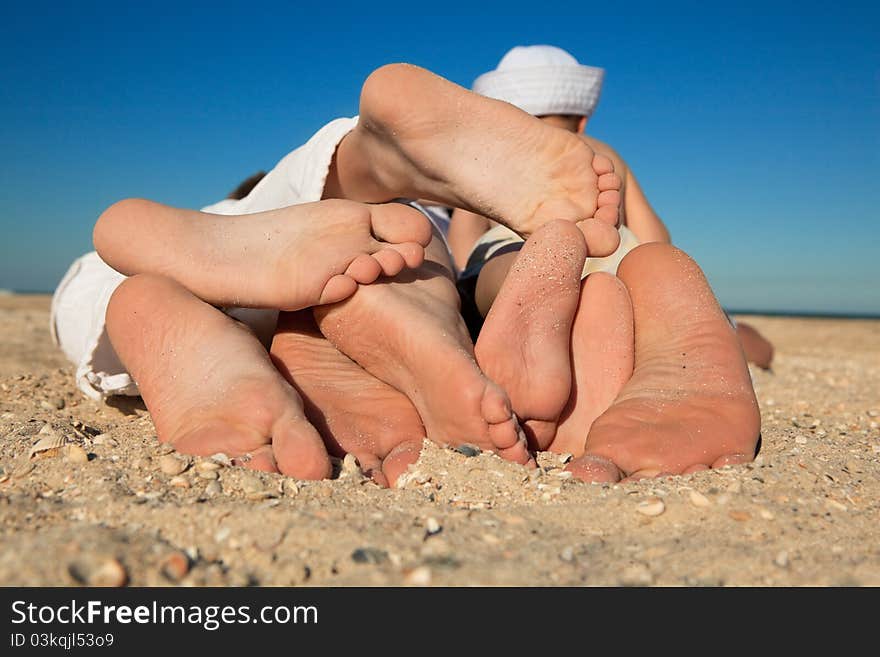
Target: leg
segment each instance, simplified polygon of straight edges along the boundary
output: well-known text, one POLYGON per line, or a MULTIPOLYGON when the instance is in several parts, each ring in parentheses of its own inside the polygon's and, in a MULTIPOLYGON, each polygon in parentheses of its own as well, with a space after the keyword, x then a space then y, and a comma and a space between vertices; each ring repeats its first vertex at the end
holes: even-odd
POLYGON ((324 196, 378 202, 399 196, 430 199, 492 218, 526 236, 551 219, 584 220, 584 230, 591 253, 598 256, 610 254, 620 241, 617 232, 620 181, 607 157, 597 156, 586 142, 574 134, 552 127, 508 104, 480 96, 416 66, 395 63, 376 70, 365 82, 361 96, 359 125, 339 144, 324 196))
POLYGON ((103 260, 122 274, 160 274, 176 281, 205 301, 217 305, 293 310, 317 304, 336 302, 354 293, 358 283, 371 283, 383 273, 393 276, 405 267, 416 267, 423 261, 423 247, 431 238, 430 224, 421 213, 403 204, 369 205, 337 200, 293 206, 251 215, 224 216, 179 209, 143 200, 130 199, 115 204, 101 215, 94 229, 95 245, 103 260))
POLYGON ((485 373, 509 392, 513 409, 523 426, 533 449, 546 449, 553 439, 558 418, 570 395, 571 381, 570 345, 572 324, 578 304, 581 274, 586 256, 586 248, 582 234, 574 224, 561 220, 546 224, 530 237, 518 254, 485 321, 476 346, 477 361, 485 373))
POLYGON ((483 448, 497 450, 503 457, 523 463, 529 460, 523 437, 513 416, 507 395, 480 371, 474 359, 472 343, 459 313, 459 301, 445 247, 437 241, 427 247, 426 264, 413 272, 361 288, 346 302, 314 309, 321 332, 344 353, 373 375, 406 395, 417 409, 429 438, 441 444, 475 443, 483 448))
POLYGON ((254 453, 250 467, 281 472, 301 478, 322 478, 330 475, 330 461, 317 431, 306 421, 299 396, 276 371, 263 347, 248 329, 202 301, 170 278, 140 274, 124 281, 114 292, 107 309, 107 330, 114 349, 139 386, 143 399, 153 418, 160 441, 173 443, 180 452, 202 455, 224 452, 233 457, 254 453))
POLYGON ((568 466, 577 476, 589 480, 617 481, 622 476, 637 478, 667 473, 679 474, 753 460, 760 430, 760 415, 749 373, 735 334, 696 263, 679 250, 667 244, 651 243, 635 248, 622 262, 617 273, 628 289, 633 308, 635 343, 634 373, 610 408, 593 422, 586 443, 585 455, 568 466))
POLYGON ((350 452, 357 457, 363 470, 381 485, 393 485, 400 473, 419 456, 425 431, 418 413, 406 396, 368 373, 333 346, 318 330, 310 310, 282 314, 271 346, 271 357, 277 368, 296 389, 304 401, 306 416, 319 431, 330 451, 338 457, 350 452))

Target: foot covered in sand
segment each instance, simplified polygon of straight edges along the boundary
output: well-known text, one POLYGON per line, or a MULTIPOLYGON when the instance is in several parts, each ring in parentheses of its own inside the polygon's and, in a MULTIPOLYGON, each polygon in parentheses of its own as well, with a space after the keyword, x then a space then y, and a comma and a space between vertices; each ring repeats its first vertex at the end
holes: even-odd
POLYGON ((635 341, 634 372, 608 410, 594 420, 586 440, 584 454, 567 465, 569 470, 582 480, 615 482, 620 480, 688 473, 751 461, 754 457, 760 431, 760 415, 748 369, 735 333, 718 304, 701 270, 687 255, 670 245, 655 243, 640 246, 627 255, 617 271, 632 300, 635 341))
POLYGON ((475 362, 470 337, 459 312, 457 291, 446 269, 431 260, 416 271, 403 273, 394 280, 361 287, 350 299, 338 304, 316 308, 314 312, 321 332, 341 351, 371 374, 404 394, 418 410, 428 438, 438 443, 453 446, 469 443, 519 463, 530 462, 524 435, 512 412, 509 399, 503 390, 482 373, 475 362))
POLYGON ((139 387, 161 442, 171 442, 179 452, 197 455, 227 454, 240 464, 255 469, 279 472, 302 479, 319 479, 331 475, 330 458, 316 429, 307 421, 299 395, 275 369, 265 349, 249 329, 199 299, 172 279, 151 275, 138 275, 125 280, 115 291, 107 310, 107 327, 112 344, 139 387))
POLYGON ((304 402, 306 417, 318 430, 331 454, 338 456, 350 453, 356 457, 365 474, 381 485, 393 486, 401 473, 418 459, 426 433, 417 411, 405 395, 370 374, 342 353, 319 332, 311 311, 281 314, 270 352, 273 361, 278 369, 300 394, 304 402))

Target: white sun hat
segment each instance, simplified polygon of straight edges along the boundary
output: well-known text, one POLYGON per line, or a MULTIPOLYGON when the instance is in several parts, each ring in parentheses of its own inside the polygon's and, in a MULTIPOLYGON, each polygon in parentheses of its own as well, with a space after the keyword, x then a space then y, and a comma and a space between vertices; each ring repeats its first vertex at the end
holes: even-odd
POLYGON ((473 91, 482 95, 508 102, 533 115, 564 114, 591 116, 598 101, 604 76, 604 69, 580 64, 571 54, 560 48, 547 45, 517 46, 504 55, 497 68, 478 77, 473 84, 473 91))

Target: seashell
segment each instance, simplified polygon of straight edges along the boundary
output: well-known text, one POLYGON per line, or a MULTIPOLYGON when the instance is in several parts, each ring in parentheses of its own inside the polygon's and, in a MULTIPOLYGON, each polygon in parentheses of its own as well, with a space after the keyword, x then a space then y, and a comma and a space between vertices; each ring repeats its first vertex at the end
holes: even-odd
POLYGON ((210 456, 210 460, 222 466, 226 467, 230 467, 233 465, 232 461, 229 456, 222 452, 220 453, 216 453, 210 456))
POLYGON ((159 466, 161 471, 166 474, 173 476, 178 475, 185 471, 189 465, 188 462, 172 454, 166 454, 159 459, 159 466))
POLYGON ((406 586, 430 586, 432 579, 432 573, 430 568, 426 566, 420 566, 415 568, 407 574, 405 576, 403 581, 406 586))
POLYGON ((45 428, 50 426, 46 425, 39 433, 43 436, 31 448, 29 454, 29 458, 33 458, 36 454, 41 454, 46 457, 55 456, 59 448, 65 444, 66 439, 56 433, 50 428, 47 432, 45 428))
POLYGON ((637 505, 636 510, 640 513, 647 516, 654 517, 661 515, 665 510, 665 504, 661 498, 653 497, 642 501, 637 505))
POLYGON ((194 466, 197 471, 202 472, 206 472, 219 470, 222 466, 221 464, 214 461, 207 461, 201 460, 194 466))
POLYGON ((347 453, 342 461, 341 468, 341 476, 360 476, 363 474, 357 459, 352 453, 347 453))
POLYGON ((87 452, 79 445, 71 444, 65 447, 64 452, 64 459, 68 462, 78 464, 85 464, 89 462, 89 457, 87 452))
POLYGON ((300 489, 295 479, 290 478, 286 478, 283 482, 283 492, 287 495, 291 496, 295 496, 299 494, 300 489))
POLYGON ((689 493, 689 497, 690 501, 694 506, 703 508, 711 505, 711 501, 707 497, 701 493, 695 490, 691 490, 689 493))
POLYGON ((178 475, 173 477, 168 481, 169 485, 173 487, 184 488, 189 488, 190 484, 188 480, 182 476, 178 475))
POLYGON ((441 531, 442 527, 437 519, 433 517, 428 517, 425 524, 426 533, 429 535, 433 535, 438 533, 441 531))
POLYGON ((205 480, 215 480, 219 478, 219 475, 217 471, 210 470, 206 470, 198 473, 198 477, 205 480))

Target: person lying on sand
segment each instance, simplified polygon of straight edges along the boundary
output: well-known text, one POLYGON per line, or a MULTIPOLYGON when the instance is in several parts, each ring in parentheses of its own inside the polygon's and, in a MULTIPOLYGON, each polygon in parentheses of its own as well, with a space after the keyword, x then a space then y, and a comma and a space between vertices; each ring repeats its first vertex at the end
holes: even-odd
MULTIPOLYGON (((588 257, 584 272, 604 271, 614 273, 622 258, 638 244, 652 242, 671 243, 669 231, 648 201, 631 169, 619 154, 607 144, 583 133, 597 105, 604 76, 604 69, 580 64, 571 54, 553 45, 516 46, 505 54, 497 68, 478 77, 472 87, 476 93, 508 102, 552 125, 580 136, 595 152, 606 156, 613 162, 615 175, 619 177, 620 201, 620 245, 614 254, 606 258, 588 257)), ((455 209, 449 226, 448 239, 456 264, 462 271, 459 284, 465 303, 464 310, 474 339, 523 240, 516 233, 486 217, 460 209, 455 209)), ((769 341, 750 325, 732 320, 748 360, 765 369, 770 367, 774 350, 769 341)))
MULTIPOLYGON (((426 435, 443 444, 475 443, 523 464, 531 459, 506 393, 479 371, 457 307, 458 300, 445 247, 432 243, 432 225, 414 204, 386 203, 402 197, 430 199, 490 216, 526 236, 555 218, 578 222, 592 253, 611 253, 617 246, 618 200, 602 194, 616 185, 611 163, 573 135, 552 128, 507 104, 481 97, 416 66, 396 64, 377 69, 363 85, 359 119, 334 120, 267 174, 246 197, 225 208, 233 217, 177 209, 143 200, 121 201, 104 212, 93 230, 96 250, 75 262, 55 292, 52 311, 53 336, 77 366, 77 382, 89 395, 141 394, 161 439, 192 455, 224 452, 255 468, 278 471, 301 478, 322 478, 330 474, 330 459, 320 434, 307 419, 303 399, 280 372, 296 372, 296 362, 287 367, 282 345, 298 318, 287 313, 318 305, 319 326, 347 355, 414 407, 421 425, 403 423, 406 437, 426 435), (429 326, 437 339, 408 340, 418 326, 429 326), (375 342, 361 353, 365 333, 375 342), (264 347, 271 346, 276 367, 264 347)), ((413 458, 414 441, 395 442, 382 435, 374 440, 343 437, 336 443, 377 471, 413 458)))

